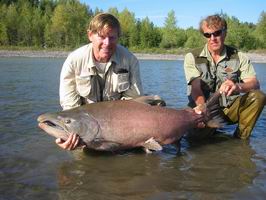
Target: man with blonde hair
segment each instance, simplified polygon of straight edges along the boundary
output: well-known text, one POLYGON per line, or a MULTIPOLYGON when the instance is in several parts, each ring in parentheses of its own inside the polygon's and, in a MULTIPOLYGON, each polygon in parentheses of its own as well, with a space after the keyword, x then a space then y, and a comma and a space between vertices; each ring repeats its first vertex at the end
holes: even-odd
MULTIPOLYGON (((260 114, 264 107, 266 99, 265 94, 259 90, 260 86, 256 76, 255 70, 246 55, 234 48, 224 44, 227 33, 227 24, 225 19, 218 15, 212 15, 203 19, 200 23, 200 31, 206 39, 206 45, 202 48, 195 50, 185 56, 184 64, 184 68, 187 84, 189 103, 189 107, 194 107, 205 103, 206 99, 213 93, 218 90, 222 93, 220 105, 223 110, 226 119, 229 124, 238 124, 234 134, 235 137, 243 139, 248 139, 260 114)), ((187 135, 194 137, 209 134, 214 132, 213 129, 205 128, 201 130, 197 129, 187 135)))
MULTIPOLYGON (((120 22, 112 15, 107 13, 100 13, 93 18, 90 23, 87 32, 87 36, 91 43, 85 45, 70 53, 63 65, 60 77, 60 104, 64 110, 76 107, 82 105, 96 102, 123 99, 130 99, 142 95, 143 91, 140 76, 139 67, 139 63, 135 56, 124 47, 118 44, 119 37, 121 34, 120 22)), ((73 150, 78 144, 79 140, 79 136, 75 134, 71 134, 68 140, 64 141, 59 138, 55 142, 64 149, 73 150)))

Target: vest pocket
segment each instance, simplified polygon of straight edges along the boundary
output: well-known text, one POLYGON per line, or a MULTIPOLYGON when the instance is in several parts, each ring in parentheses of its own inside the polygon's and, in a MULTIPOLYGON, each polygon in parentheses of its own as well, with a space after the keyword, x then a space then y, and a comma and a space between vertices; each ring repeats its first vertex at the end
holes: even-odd
POLYGON ((129 73, 120 73, 122 74, 118 74, 118 91, 119 93, 125 91, 129 89, 129 79, 128 81, 129 77, 129 73))
POLYGON ((117 73, 119 74, 113 73, 112 77, 113 85, 113 91, 116 92, 120 93, 125 91, 129 89, 130 84, 129 83, 129 73, 117 73))

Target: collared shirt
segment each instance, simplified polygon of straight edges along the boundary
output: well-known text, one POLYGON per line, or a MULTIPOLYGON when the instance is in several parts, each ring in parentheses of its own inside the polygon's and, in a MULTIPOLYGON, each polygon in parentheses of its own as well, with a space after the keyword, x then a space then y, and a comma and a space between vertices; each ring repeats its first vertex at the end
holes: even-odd
POLYGON ((91 103, 99 101, 99 98, 97 94, 101 93, 101 101, 124 99, 129 99, 143 94, 143 91, 140 76, 139 67, 139 63, 135 56, 126 49, 118 44, 115 52, 107 63, 105 69, 104 78, 104 84, 103 88, 95 83, 95 79, 102 78, 97 74, 96 64, 93 58, 92 47, 91 43, 81 47, 69 54, 69 55, 63 65, 60 77, 60 104, 64 110, 76 107, 81 105, 84 103, 91 103))
MULTIPOLYGON (((187 95, 190 96, 191 92, 191 82, 195 79, 199 77, 209 86, 209 92, 213 92, 217 90, 220 86, 222 82, 224 82, 226 78, 230 78, 232 80, 236 82, 240 82, 246 78, 250 78, 256 76, 255 70, 247 56, 241 52, 237 52, 238 58, 240 59, 232 59, 228 57, 226 47, 225 47, 222 52, 219 60, 216 64, 213 60, 206 44, 199 56, 199 57, 207 59, 208 63, 208 66, 200 66, 196 64, 195 59, 192 53, 186 54, 184 61, 184 68, 186 80, 188 85, 187 90, 187 95), (198 70, 200 69, 204 69, 207 71, 198 70)), ((231 99, 231 103, 235 97, 227 97, 231 99)), ((202 91, 205 93, 206 95, 206 91, 202 91)))

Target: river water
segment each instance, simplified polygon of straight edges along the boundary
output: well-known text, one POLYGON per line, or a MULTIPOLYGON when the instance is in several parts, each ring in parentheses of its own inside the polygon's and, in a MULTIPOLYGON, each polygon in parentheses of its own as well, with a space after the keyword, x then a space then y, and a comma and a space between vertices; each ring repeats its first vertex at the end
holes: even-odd
MULTIPOLYGON (((264 199, 266 194, 266 109, 264 109, 249 140, 245 141, 232 138, 232 127, 228 128, 226 133, 201 142, 191 143, 182 138, 181 145, 181 152, 176 155, 176 149, 170 145, 166 146, 163 151, 151 154, 146 154, 140 151, 131 151, 117 154, 88 152, 84 153, 76 151, 72 152, 62 150, 54 143, 54 139, 38 128, 36 119, 39 114, 61 109, 59 105, 58 91, 60 70, 64 59, 46 58, 0 58, 0 199, 10 200, 23 199, 31 200, 36 199, 62 199, 66 200, 101 199, 115 200, 124 199, 149 199, 153 200, 170 199, 264 199)), ((169 107, 182 108, 186 106, 186 92, 182 61, 140 60, 141 72, 145 94, 158 94, 165 99, 169 107)), ((254 64, 263 91, 266 92, 266 64, 254 64)))

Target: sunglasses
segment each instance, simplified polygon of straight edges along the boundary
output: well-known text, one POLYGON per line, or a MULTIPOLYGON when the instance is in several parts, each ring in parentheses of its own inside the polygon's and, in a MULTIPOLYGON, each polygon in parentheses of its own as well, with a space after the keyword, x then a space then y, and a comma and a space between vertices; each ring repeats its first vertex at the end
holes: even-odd
POLYGON ((219 30, 218 30, 212 33, 206 33, 208 32, 204 33, 203 32, 204 37, 209 38, 213 35, 215 37, 217 37, 221 35, 225 30, 224 28, 219 30))

